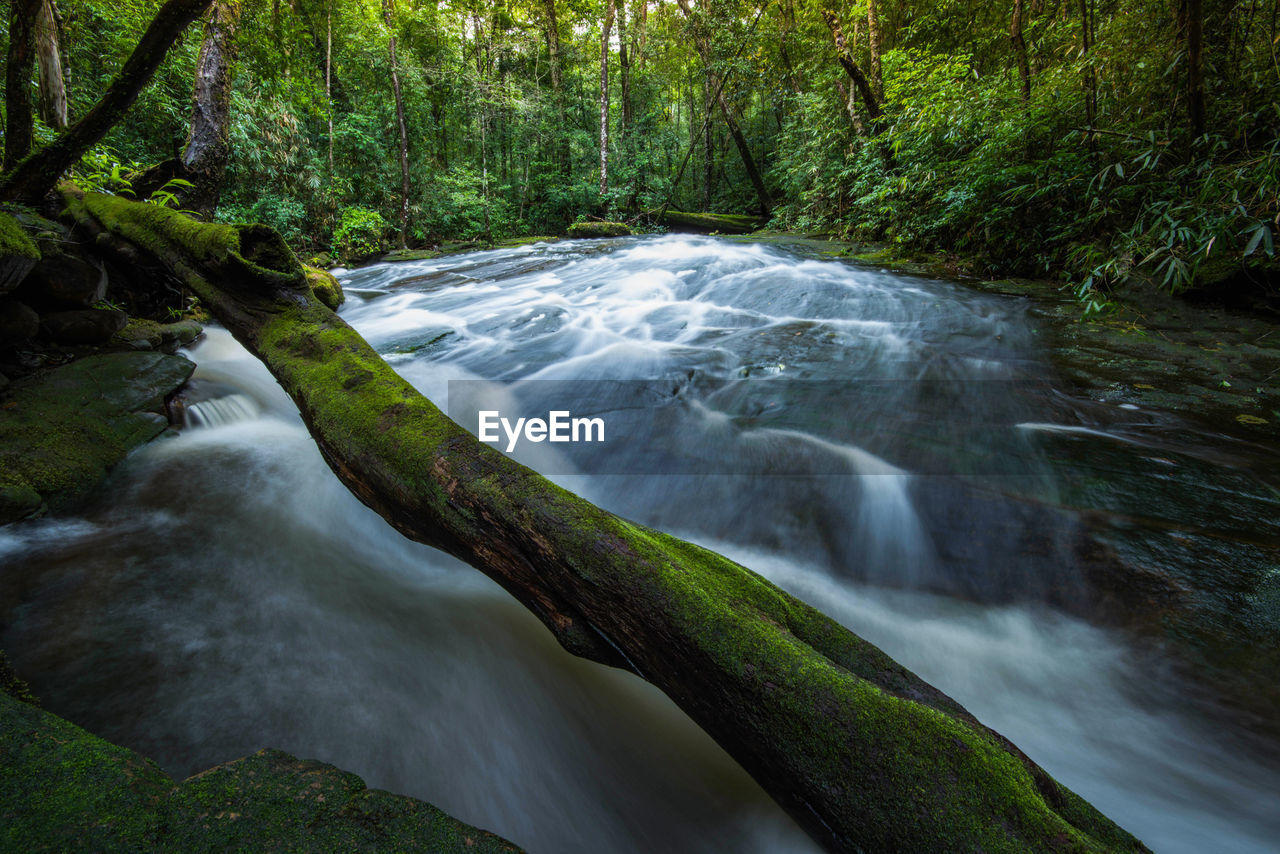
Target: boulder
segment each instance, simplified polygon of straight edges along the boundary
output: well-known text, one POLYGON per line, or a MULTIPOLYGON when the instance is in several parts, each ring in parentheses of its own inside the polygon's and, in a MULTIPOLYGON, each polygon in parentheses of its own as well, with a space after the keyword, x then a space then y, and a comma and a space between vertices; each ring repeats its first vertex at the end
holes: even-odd
POLYGON ((0 424, 0 525, 15 521, 47 508, 55 511, 67 508, 83 498, 133 449, 163 432, 169 425, 164 400, 187 381, 195 365, 184 358, 148 352, 121 352, 89 356, 20 380, 4 391, 0 424))
POLYGON ((83 253, 72 251, 75 246, 55 236, 40 241, 41 259, 33 268, 22 284, 22 297, 32 304, 41 307, 69 309, 87 308, 105 299, 107 293, 108 277, 103 267, 87 258, 83 253))
POLYGON ((46 314, 42 319, 42 325, 47 335, 57 343, 72 345, 99 345, 107 343, 113 336, 124 328, 128 320, 126 312, 115 309, 83 309, 81 310, 57 312, 46 314))
POLYGON ((111 338, 111 343, 141 350, 157 349, 167 352, 172 352, 181 346, 191 343, 202 333, 203 327, 195 321, 185 320, 165 324, 152 320, 137 318, 129 318, 125 326, 111 338))
POLYGON ((40 328, 40 319, 36 312, 19 300, 9 297, 0 297, 0 348, 21 344, 35 338, 40 328))

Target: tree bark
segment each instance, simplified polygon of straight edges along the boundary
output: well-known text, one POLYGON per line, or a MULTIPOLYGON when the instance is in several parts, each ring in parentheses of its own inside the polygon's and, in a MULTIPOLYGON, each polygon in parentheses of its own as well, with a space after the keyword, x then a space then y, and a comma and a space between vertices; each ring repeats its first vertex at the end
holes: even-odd
POLYGON ((398 147, 401 177, 401 193, 399 217, 400 248, 406 248, 408 235, 410 182, 407 130, 397 56, 397 40, 393 24, 394 0, 382 0, 383 17, 389 32, 388 46, 393 90, 398 129, 398 147))
MULTIPOLYGON (((181 32, 205 11, 212 0, 166 0, 108 90, 91 110, 51 144, 22 160, 0 182, 0 200, 37 200, 52 190, 59 176, 105 135, 120 119, 158 68, 169 48, 181 32)), ((14 65, 10 62, 9 75, 14 74, 14 65)), ((14 2, 15 12, 24 3, 14 2)), ((14 42, 11 29, 11 50, 14 42)), ((29 129, 29 100, 27 104, 29 129)))
POLYGON ((396 374, 358 334, 311 295, 299 262, 275 232, 263 226, 201 225, 171 210, 69 189, 66 212, 100 245, 129 253, 140 267, 179 277, 224 326, 268 367, 294 401, 329 466, 352 492, 403 534, 459 557, 489 575, 535 614, 569 652, 635 673, 659 687, 739 761, 803 827, 831 851, 1049 850, 1063 852, 1148 850, 952 700, 834 621, 738 564, 703 548, 614 516, 567 492, 468 434, 396 374))
POLYGON ((48 126, 60 132, 68 125, 67 98, 59 45, 59 20, 53 0, 42 0, 35 26, 35 39, 38 70, 38 111, 41 118, 48 126))
POLYGON ((334 131, 332 85, 332 39, 333 29, 332 24, 333 0, 326 0, 326 34, 324 71, 327 127, 327 159, 329 177, 331 181, 334 174, 334 131))
POLYGON ((837 50, 839 63, 856 87, 875 130, 878 131, 882 114, 881 104, 866 76, 847 50, 845 38, 837 14, 824 8, 821 13, 832 34, 837 50))
POLYGON ((30 79, 34 63, 35 25, 43 0, 11 0, 11 13, 6 70, 6 131, 3 169, 7 172, 29 155, 32 145, 34 116, 31 102, 30 79))
POLYGON ((212 215, 217 206, 230 153, 231 95, 237 48, 236 33, 242 8, 242 0, 215 0, 206 22, 204 36, 197 61, 190 132, 181 160, 186 179, 196 185, 183 194, 184 206, 206 215, 212 215))
POLYGON ((615 12, 615 0, 606 0, 605 12, 601 32, 600 76, 599 155, 600 174, 599 189, 601 196, 606 195, 608 188, 608 146, 609 126, 608 122, 609 102, 608 60, 609 56, 609 40, 615 12))

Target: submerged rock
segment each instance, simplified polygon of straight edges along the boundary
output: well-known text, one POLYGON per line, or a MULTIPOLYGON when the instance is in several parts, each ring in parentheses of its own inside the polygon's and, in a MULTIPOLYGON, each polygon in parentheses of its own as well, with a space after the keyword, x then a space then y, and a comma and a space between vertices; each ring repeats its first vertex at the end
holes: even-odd
POLYGON ((493 834, 462 823, 426 802, 367 788, 361 778, 320 762, 301 760, 271 749, 216 767, 178 783, 142 755, 99 738, 58 717, 0 692, 0 849, 8 851, 220 851, 243 850, 300 851, 421 851, 516 852, 520 849, 493 834))
POLYGON ((70 506, 90 492, 112 468, 133 449, 162 433, 170 423, 164 413, 165 398, 184 383, 196 366, 185 358, 154 353, 126 352, 90 356, 25 379, 6 389, 0 405, 5 415, 0 421, 0 525, 17 520, 46 508, 56 510, 70 506))

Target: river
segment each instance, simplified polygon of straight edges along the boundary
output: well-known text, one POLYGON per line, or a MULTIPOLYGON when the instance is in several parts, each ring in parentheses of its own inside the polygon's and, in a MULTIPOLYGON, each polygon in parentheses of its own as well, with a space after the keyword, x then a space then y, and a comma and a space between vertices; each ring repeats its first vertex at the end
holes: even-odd
MULTIPOLYGON (((946 283, 806 256, 779 247, 682 235, 544 244, 364 268, 341 276, 349 298, 341 313, 407 379, 465 423, 481 408, 530 417, 561 409, 604 421, 605 442, 521 442, 512 454, 604 507, 724 552, 834 616, 942 689, 1158 852, 1273 852, 1280 835, 1280 772, 1244 733, 1224 724, 1157 650, 1088 621, 1088 579, 1077 558, 1078 525, 1054 504, 1061 486, 1048 437, 1080 424, 1080 404, 1058 386, 1024 302, 946 283)), ((630 675, 571 658, 533 618, 476 570, 403 538, 355 500, 328 470, 291 403, 263 367, 222 330, 213 327, 189 353, 198 364, 186 429, 133 455, 84 511, 0 530, 0 558, 20 569, 22 597, 0 640, 50 710, 149 756, 180 777, 267 746, 334 763, 378 787, 422 798, 536 852, 812 852, 814 845, 723 752, 656 691, 630 675)), ((1088 429, 1107 434, 1093 407, 1088 429)))

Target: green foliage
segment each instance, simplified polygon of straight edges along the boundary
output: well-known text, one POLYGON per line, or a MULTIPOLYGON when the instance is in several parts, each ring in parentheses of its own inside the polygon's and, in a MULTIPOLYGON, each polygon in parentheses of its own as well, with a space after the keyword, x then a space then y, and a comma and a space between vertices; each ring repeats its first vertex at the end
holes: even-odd
POLYGON ((334 231, 333 240, 334 251, 340 259, 347 261, 374 254, 385 248, 384 238, 388 228, 387 223, 379 213, 371 209, 360 207, 348 207, 341 211, 339 225, 334 231))

